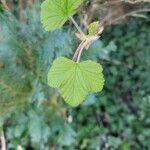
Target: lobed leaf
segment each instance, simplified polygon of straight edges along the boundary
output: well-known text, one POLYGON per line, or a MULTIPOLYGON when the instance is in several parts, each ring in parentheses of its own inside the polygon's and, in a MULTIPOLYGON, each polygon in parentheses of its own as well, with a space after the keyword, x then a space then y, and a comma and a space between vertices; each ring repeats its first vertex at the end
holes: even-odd
POLYGON ((45 30, 48 31, 52 31, 56 29, 61 28, 63 25, 68 19, 68 18, 76 13, 76 10, 82 2, 82 0, 46 0, 42 3, 41 8, 41 23, 42 23, 45 30))
POLYGON ((103 69, 102 69, 101 65, 95 62, 89 60, 81 62, 82 63, 77 63, 71 60, 64 57, 59 57, 61 58, 58 58, 54 61, 52 66, 48 74, 48 84, 53 87, 58 88, 64 99, 66 103, 70 104, 72 106, 76 106, 80 104, 85 98, 89 93, 93 92, 97 92, 102 90, 104 84, 104 80, 102 72, 103 69))

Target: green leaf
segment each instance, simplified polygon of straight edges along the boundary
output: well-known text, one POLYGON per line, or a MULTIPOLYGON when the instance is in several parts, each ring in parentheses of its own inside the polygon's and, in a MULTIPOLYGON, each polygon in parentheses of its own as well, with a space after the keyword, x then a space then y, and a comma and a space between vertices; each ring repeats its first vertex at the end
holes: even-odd
POLYGON ((42 3, 41 8, 41 21, 45 30, 48 31, 52 31, 56 29, 61 28, 63 25, 68 19, 68 18, 76 13, 76 10, 82 2, 82 0, 46 0, 42 3))
POLYGON ((102 69, 101 65, 95 62, 89 60, 81 62, 82 63, 77 63, 71 60, 64 57, 59 57, 54 61, 52 66, 48 74, 48 84, 53 87, 58 88, 66 103, 70 104, 72 106, 76 106, 80 104, 85 98, 89 93, 93 92, 97 92, 102 90, 104 84, 104 80, 102 72, 103 69, 102 69))
POLYGON ((88 27, 88 31, 89 35, 96 35, 98 33, 100 26, 99 22, 98 21, 91 23, 88 27))

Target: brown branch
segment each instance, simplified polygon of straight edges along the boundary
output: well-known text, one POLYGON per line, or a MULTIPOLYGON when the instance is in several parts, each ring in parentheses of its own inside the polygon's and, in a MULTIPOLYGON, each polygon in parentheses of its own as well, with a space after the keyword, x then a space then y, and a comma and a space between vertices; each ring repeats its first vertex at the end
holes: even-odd
POLYGON ((9 11, 10 11, 9 6, 8 8, 7 4, 5 0, 1 0, 1 2, 6 10, 9 11))
POLYGON ((140 9, 138 10, 137 10, 130 12, 118 17, 111 21, 112 22, 108 24, 106 23, 108 19, 109 21, 110 17, 111 16, 106 16, 101 22, 101 23, 103 26, 107 26, 117 22, 120 20, 121 20, 127 17, 127 16, 131 16, 138 13, 145 12, 150 12, 150 9, 140 9))
POLYGON ((122 0, 123 1, 128 3, 133 4, 144 2, 150 2, 150 0, 126 0, 128 1, 122 0))
POLYGON ((81 57, 82 51, 83 53, 84 47, 86 49, 90 48, 88 47, 97 40, 98 40, 100 36, 99 37, 97 33, 95 36, 88 37, 88 35, 85 39, 81 39, 80 38, 81 42, 77 49, 76 50, 74 55, 73 58, 74 62, 76 60, 77 63, 79 63, 81 57))
POLYGON ((74 60, 76 60, 78 56, 80 51, 84 48, 83 45, 84 45, 84 41, 82 41, 79 45, 75 52, 72 60, 76 61, 74 60))
POLYGON ((119 17, 113 20, 111 23, 114 23, 120 20, 125 18, 125 17, 129 16, 142 12, 150 12, 150 9, 140 9, 138 10, 137 10, 127 13, 126 14, 119 17))
POLYGON ((99 5, 101 6, 101 7, 113 5, 117 4, 119 2, 127 3, 131 4, 135 4, 143 2, 150 2, 150 0, 115 0, 111 1, 107 1, 99 5))

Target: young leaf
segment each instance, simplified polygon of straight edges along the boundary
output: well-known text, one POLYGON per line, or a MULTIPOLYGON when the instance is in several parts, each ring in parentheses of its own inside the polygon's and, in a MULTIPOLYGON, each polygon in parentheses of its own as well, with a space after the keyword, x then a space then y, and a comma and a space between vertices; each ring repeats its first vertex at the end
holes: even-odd
POLYGON ((97 34, 99 31, 100 25, 98 21, 91 23, 88 27, 88 31, 89 35, 93 36, 97 34))
POLYGON ((82 0, 46 0, 42 3, 41 8, 41 21, 45 30, 48 31, 52 31, 61 27, 62 27, 65 22, 66 22, 69 17, 75 14, 76 10, 82 2, 82 0))
POLYGON ((54 61, 52 66, 48 74, 48 84, 53 87, 58 88, 64 99, 66 103, 70 104, 72 106, 76 106, 80 104, 85 98, 89 93, 93 92, 97 92, 102 90, 104 84, 104 80, 102 72, 102 68, 101 65, 95 62, 89 60, 81 62, 82 63, 77 63, 71 60, 64 57, 59 57, 61 58, 58 58, 54 61))

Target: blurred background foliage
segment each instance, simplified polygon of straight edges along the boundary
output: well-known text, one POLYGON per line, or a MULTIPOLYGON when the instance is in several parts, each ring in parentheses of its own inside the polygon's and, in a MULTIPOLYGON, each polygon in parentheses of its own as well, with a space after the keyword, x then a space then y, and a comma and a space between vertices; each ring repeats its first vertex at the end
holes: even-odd
MULTIPOLYGON (((87 97, 85 102, 80 106, 76 108, 72 108, 65 104, 58 92, 47 85, 47 73, 55 57, 64 56, 71 58, 78 43, 74 33, 74 29, 69 22, 63 28, 53 32, 46 32, 42 29, 39 17, 41 0, 23 1, 11 0, 6 3, 5 7, 0 2, 0 126, 3 130, 5 135, 8 150, 16 150, 19 145, 28 150, 114 150, 150 150, 150 58, 150 21, 148 13, 132 18, 124 18, 123 22, 118 22, 113 25, 107 27, 99 40, 88 49, 90 50, 84 52, 81 60, 92 59, 102 64, 104 69, 105 79, 106 80, 104 90, 100 93, 94 94, 87 97), (9 11, 4 10, 9 8, 9 11)), ((76 17, 79 24, 84 23, 85 27, 92 19, 102 18, 106 12, 106 8, 101 10, 98 0, 97 1, 86 1, 85 8, 81 7, 79 13, 76 17), (97 11, 94 18, 87 15, 94 13, 92 11, 94 3, 99 5, 102 15, 97 11), (80 16, 82 11, 84 11, 84 16, 80 16)), ((106 24, 111 24, 111 19, 128 11, 137 8, 145 6, 148 8, 150 5, 141 3, 140 4, 122 3, 116 5, 109 5, 110 10, 109 13, 117 8, 121 12, 113 13, 106 24)))

